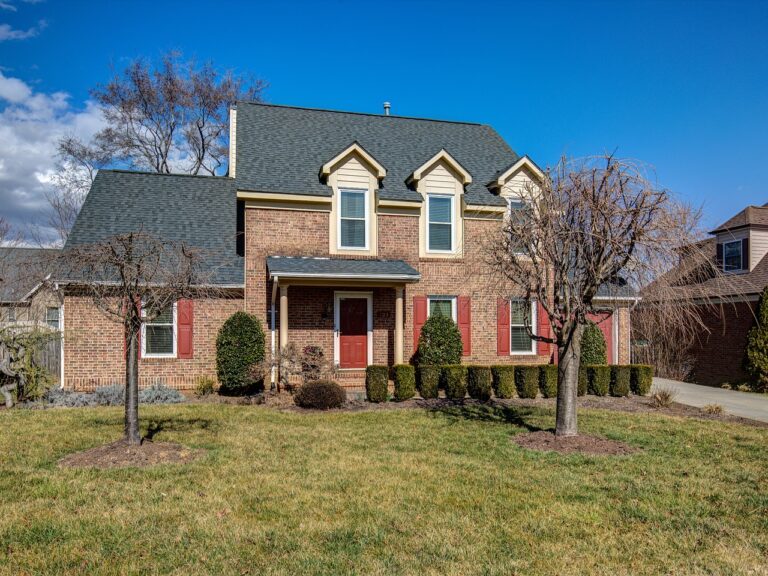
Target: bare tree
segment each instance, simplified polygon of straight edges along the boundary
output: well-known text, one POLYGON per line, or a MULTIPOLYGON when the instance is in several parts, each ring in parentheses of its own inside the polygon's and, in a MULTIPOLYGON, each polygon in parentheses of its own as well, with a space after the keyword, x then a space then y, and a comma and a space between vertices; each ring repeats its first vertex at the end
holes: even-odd
POLYGON ((167 310, 180 299, 213 297, 217 292, 206 280, 202 271, 203 257, 201 252, 184 244, 162 239, 140 231, 110 237, 98 243, 68 248, 62 256, 62 274, 70 279, 71 289, 79 287, 90 296, 95 306, 110 319, 122 325, 126 344, 125 375, 125 440, 131 444, 140 444, 138 410, 139 358, 139 337, 143 323, 152 320, 167 310))
MULTIPOLYGON (((571 436, 578 434, 576 406, 581 339, 587 315, 602 312, 595 300, 599 290, 618 295, 618 286, 625 283, 640 290, 679 266, 681 246, 694 250, 699 237, 698 212, 674 200, 669 193, 652 182, 642 165, 608 155, 577 160, 563 158, 554 168, 547 170, 543 181, 528 185, 523 192, 524 207, 506 218, 501 236, 493 238, 485 248, 493 279, 503 279, 505 297, 514 296, 539 303, 547 315, 552 329, 552 337, 530 334, 534 339, 555 344, 558 352, 558 382, 556 435, 571 436)), ((683 298, 667 299, 674 282, 656 285, 655 298, 665 306, 659 313, 681 321, 692 309, 683 298)), ((699 265, 715 271, 714 263, 703 252, 694 256, 699 265)))

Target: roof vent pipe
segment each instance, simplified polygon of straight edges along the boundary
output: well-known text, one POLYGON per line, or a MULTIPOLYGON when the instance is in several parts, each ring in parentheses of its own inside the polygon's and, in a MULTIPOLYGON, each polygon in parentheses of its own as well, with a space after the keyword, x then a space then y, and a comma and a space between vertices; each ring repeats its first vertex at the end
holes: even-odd
POLYGON ((384 102, 383 105, 384 111, 384 115, 390 116, 390 110, 391 106, 390 102, 384 102))

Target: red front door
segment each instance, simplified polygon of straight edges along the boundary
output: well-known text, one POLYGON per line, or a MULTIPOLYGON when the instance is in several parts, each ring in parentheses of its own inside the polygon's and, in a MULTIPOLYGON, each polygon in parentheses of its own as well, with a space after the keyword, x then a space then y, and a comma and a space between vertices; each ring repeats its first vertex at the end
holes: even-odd
POLYGON ((341 298, 339 305, 339 345, 340 357, 339 362, 340 368, 367 368, 367 351, 368 347, 367 336, 367 308, 368 302, 366 298, 341 298))

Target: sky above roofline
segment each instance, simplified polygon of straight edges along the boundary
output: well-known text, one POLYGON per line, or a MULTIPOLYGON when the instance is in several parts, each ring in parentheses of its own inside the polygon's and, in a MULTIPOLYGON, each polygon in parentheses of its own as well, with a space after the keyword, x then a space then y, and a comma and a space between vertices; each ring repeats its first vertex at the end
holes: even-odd
POLYGON ((88 97, 88 90, 137 57, 155 58, 170 49, 269 81, 266 97, 271 103, 378 114, 387 100, 396 115, 491 124, 519 155, 526 154, 543 168, 563 154, 576 156, 611 151, 652 164, 661 184, 704 209, 704 225, 712 229, 749 204, 763 205, 768 199, 763 167, 768 149, 768 2, 718 2, 558 2, 525 3, 433 1, 373 3, 344 1, 202 5, 178 1, 117 3, 4 0, 0 9, 0 202, 2 214, 18 225, 39 222, 52 167, 56 138, 65 134, 92 135, 103 123, 88 97))

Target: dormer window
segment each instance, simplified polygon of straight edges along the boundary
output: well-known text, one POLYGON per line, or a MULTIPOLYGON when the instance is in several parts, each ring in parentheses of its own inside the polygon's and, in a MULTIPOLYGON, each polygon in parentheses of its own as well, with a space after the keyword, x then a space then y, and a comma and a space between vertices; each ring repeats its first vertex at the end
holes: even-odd
POLYGON ((427 194, 427 201, 428 224, 427 229, 427 241, 428 251, 433 252, 451 252, 453 248, 454 197, 446 195, 427 194))
POLYGON ((735 240, 737 241, 725 242, 723 244, 723 271, 728 272, 739 271, 743 269, 742 240, 735 240))
POLYGON ((349 249, 368 250, 368 213, 367 190, 353 189, 340 189, 339 232, 339 249, 349 249))

